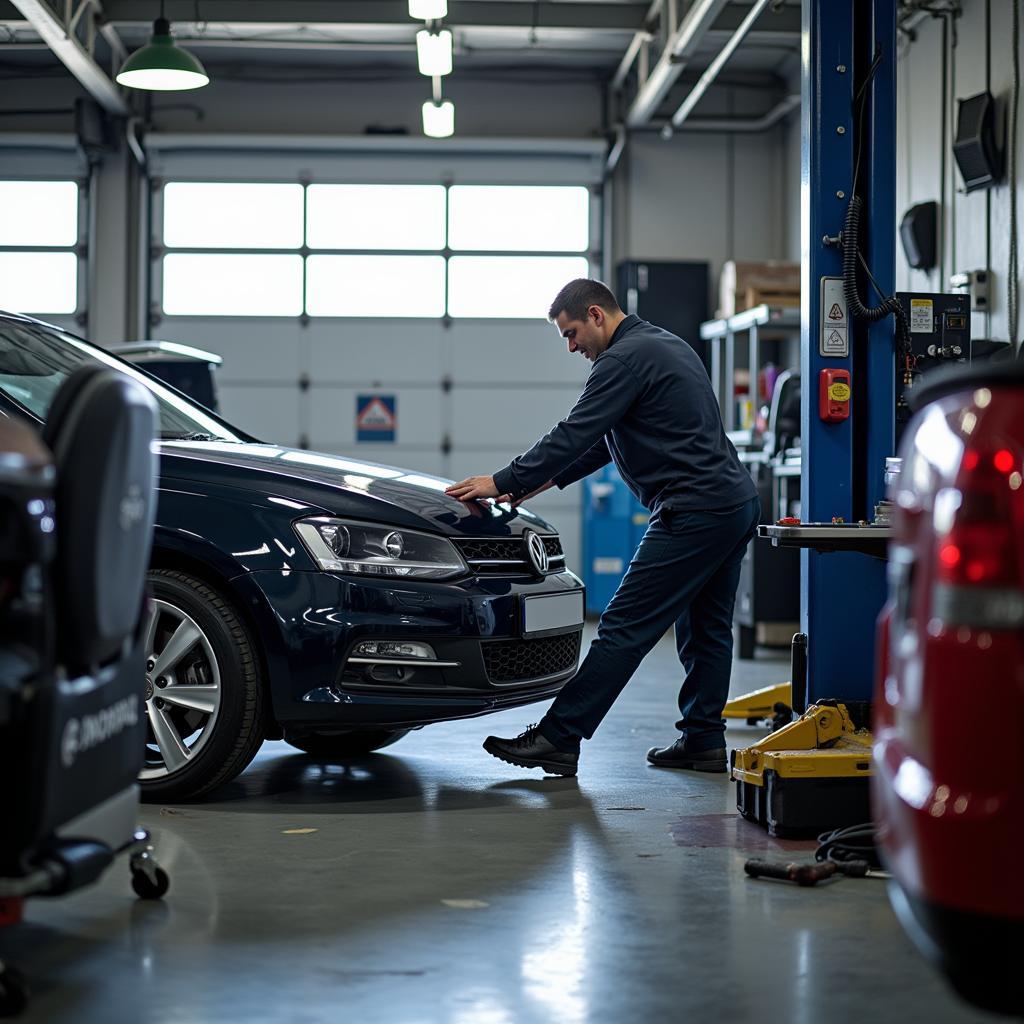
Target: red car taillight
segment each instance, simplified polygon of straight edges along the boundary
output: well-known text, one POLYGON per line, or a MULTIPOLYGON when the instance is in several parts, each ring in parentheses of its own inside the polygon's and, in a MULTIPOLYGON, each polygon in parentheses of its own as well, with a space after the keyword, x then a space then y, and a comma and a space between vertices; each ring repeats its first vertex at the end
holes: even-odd
POLYGON ((1024 625, 1024 589, 1022 575, 1021 542, 1024 538, 1024 499, 1020 457, 1007 448, 992 451, 968 450, 964 455, 956 489, 948 489, 936 497, 937 559, 931 615, 944 625, 992 629, 1012 629, 1024 625))

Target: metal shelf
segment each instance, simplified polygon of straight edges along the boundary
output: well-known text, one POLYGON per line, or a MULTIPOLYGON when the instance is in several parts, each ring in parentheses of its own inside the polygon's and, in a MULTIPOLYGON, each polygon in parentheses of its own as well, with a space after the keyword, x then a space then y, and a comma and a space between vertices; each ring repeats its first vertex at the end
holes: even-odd
POLYGON ((733 431, 736 427, 734 402, 732 398, 732 385, 735 374, 735 339, 738 334, 747 334, 748 362, 750 381, 746 397, 751 402, 755 401, 757 373, 760 367, 760 345, 763 340, 771 340, 771 334, 789 335, 801 328, 801 311, 797 308, 761 305, 736 314, 729 318, 707 321, 701 324, 699 336, 709 344, 711 360, 710 371, 713 389, 719 404, 726 430, 733 431))

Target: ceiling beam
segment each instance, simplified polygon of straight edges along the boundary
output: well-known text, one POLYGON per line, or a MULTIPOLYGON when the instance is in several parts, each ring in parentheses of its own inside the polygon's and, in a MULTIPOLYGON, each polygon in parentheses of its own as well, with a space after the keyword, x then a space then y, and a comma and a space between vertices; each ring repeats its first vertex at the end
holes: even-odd
POLYGON ((648 76, 642 83, 626 117, 626 125, 630 128, 637 128, 647 123, 682 72, 687 63, 699 49, 702 41, 728 3, 728 0, 694 0, 679 26, 668 40, 660 57, 648 76))
POLYGON ((670 138, 672 130, 680 127, 703 97, 708 89, 718 76, 722 69, 746 37, 754 23, 768 5, 771 0, 758 0, 749 10, 745 17, 726 44, 716 55, 693 88, 679 106, 671 118, 670 124, 665 126, 662 134, 670 138))
POLYGON ((130 111, 116 84, 112 81, 74 35, 70 33, 48 4, 40 0, 11 0, 15 7, 84 88, 104 109, 116 115, 127 116, 130 111))
MULTIPOLYGON (((649 6, 647 2, 608 3, 595 0, 567 3, 544 3, 535 22, 537 7, 531 0, 449 0, 448 27, 504 27, 569 28, 597 31, 632 31, 641 27, 649 6)), ((410 24, 407 0, 310 0, 200 0, 200 16, 203 22, 237 26, 290 25, 356 25, 360 26, 410 24)), ((153 21, 154 4, 140 0, 105 0, 104 6, 108 19, 116 24, 149 24, 153 21)), ((166 0, 166 14, 171 21, 192 22, 196 20, 196 0, 166 0)))

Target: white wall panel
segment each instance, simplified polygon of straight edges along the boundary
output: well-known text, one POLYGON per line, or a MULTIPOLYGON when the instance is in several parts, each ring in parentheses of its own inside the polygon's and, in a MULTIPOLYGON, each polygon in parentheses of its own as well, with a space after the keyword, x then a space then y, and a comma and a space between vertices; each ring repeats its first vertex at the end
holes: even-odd
POLYGON ((221 355, 224 361, 217 378, 219 386, 246 384, 289 384, 297 390, 299 378, 309 368, 309 338, 296 320, 251 320, 218 317, 214 318, 164 318, 153 332, 160 339, 192 345, 221 355))
POLYGON ((544 321, 454 321, 449 330, 451 360, 449 372, 455 384, 491 383, 497 380, 514 381, 562 382, 581 389, 591 366, 581 355, 571 356, 555 327, 544 321))
POLYGON ((444 357, 447 341, 445 330, 440 320, 422 320, 406 321, 384 320, 316 319, 309 323, 306 333, 310 340, 310 376, 314 382, 340 384, 388 384, 429 383, 439 386, 443 375, 444 357))
POLYGON ((302 431, 300 423, 299 405, 296 399, 297 389, 292 386, 219 385, 220 410, 225 419, 262 440, 287 446, 296 446, 302 431))
POLYGON ((457 448, 495 447, 510 450, 513 455, 525 449, 563 418, 572 406, 578 394, 577 388, 552 387, 530 388, 513 381, 501 387, 454 388, 451 394, 453 444, 457 448))

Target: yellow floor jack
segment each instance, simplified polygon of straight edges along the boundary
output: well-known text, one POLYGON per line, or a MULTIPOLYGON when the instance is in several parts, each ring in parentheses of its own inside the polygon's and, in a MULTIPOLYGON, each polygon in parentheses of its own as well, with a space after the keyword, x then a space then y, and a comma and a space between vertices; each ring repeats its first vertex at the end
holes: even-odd
POLYGON ((779 715, 791 715, 792 701, 792 684, 787 682, 758 689, 728 701, 723 712, 723 717, 727 719, 739 719, 752 726, 764 723, 772 724, 779 715))
MULTIPOLYGON (((771 836, 786 837, 816 836, 822 832, 870 821, 869 790, 872 738, 868 729, 870 709, 868 702, 841 702, 820 700, 792 721, 750 746, 732 752, 732 778, 737 784, 737 807, 742 817, 766 827, 771 836)), ((806 635, 798 634, 793 641, 793 682, 737 698, 750 709, 760 708, 772 693, 789 686, 791 700, 795 694, 798 708, 806 701, 806 635)))

